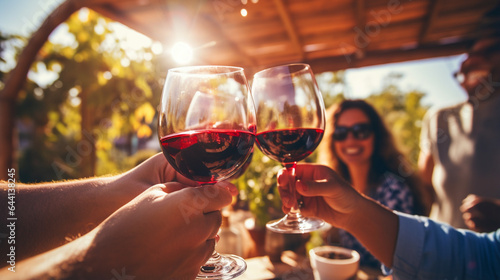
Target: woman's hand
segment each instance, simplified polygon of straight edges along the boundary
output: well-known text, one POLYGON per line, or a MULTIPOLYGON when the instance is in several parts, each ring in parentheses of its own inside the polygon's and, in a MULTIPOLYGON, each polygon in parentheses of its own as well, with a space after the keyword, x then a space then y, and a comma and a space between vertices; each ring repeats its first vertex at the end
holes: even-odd
MULTIPOLYGON (((390 210, 371 199, 360 194, 330 168, 325 166, 312 164, 301 164, 296 166, 296 191, 303 196, 303 205, 300 211, 306 216, 316 216, 336 227, 347 230, 357 238, 370 252, 387 266, 391 267, 398 229, 398 217, 390 210)), ((284 205, 283 210, 287 213, 292 205, 288 188, 288 175, 286 170, 282 170, 278 176, 278 184, 284 205)))
MULTIPOLYGON (((306 216, 314 216, 322 219, 337 227, 344 227, 349 220, 347 217, 355 210, 356 204, 361 195, 355 191, 352 187, 335 172, 326 166, 314 164, 298 164, 296 168, 296 189, 298 194, 302 196, 303 205, 300 211, 306 216)), ((288 213, 293 205, 293 201, 290 201, 291 196, 288 187, 288 175, 286 169, 282 169, 278 175, 278 185, 283 205, 283 212, 288 213)))

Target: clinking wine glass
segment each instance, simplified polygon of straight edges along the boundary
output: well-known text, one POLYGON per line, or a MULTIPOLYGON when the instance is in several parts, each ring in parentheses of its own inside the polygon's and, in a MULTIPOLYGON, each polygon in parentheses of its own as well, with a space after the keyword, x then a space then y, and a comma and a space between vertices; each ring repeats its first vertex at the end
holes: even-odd
MULTIPOLYGON (((158 127, 159 138, 164 155, 170 164, 180 173, 186 177, 205 185, 210 185, 234 176, 248 160, 253 151, 256 125, 254 104, 249 90, 247 81, 242 68, 225 66, 193 66, 169 69, 162 94, 158 127)), ((246 263, 242 258, 234 255, 221 255, 214 251, 213 255, 201 269, 197 279, 232 279, 243 273, 246 269, 246 263)))
POLYGON ((323 220, 311 217, 304 217, 300 211, 301 199, 295 189, 295 170, 297 162, 304 159, 312 153, 319 144, 323 136, 325 127, 325 111, 322 97, 311 69, 309 65, 297 63, 274 67, 263 70, 255 74, 252 84, 252 93, 255 102, 257 119, 257 132, 256 137, 257 145, 264 154, 282 164, 289 172, 290 192, 294 205, 285 217, 268 223, 267 228, 273 231, 283 233, 301 233, 310 232, 321 228, 324 224, 323 220))

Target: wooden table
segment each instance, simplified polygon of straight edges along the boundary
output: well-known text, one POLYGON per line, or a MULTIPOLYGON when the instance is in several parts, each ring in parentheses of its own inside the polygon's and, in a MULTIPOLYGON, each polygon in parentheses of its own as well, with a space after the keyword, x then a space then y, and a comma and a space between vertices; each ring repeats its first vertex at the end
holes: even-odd
MULTIPOLYGON (((298 255, 291 251, 284 251, 281 257, 281 262, 271 262, 268 256, 263 256, 246 259, 247 265, 248 266, 246 272, 241 276, 236 279, 240 280, 275 280, 279 279, 288 280, 314 280, 313 273, 310 264, 309 259, 298 255)), ((387 280, 392 279, 390 276, 384 277, 379 270, 375 270, 367 268, 360 268, 356 276, 356 277, 351 280, 387 280)))

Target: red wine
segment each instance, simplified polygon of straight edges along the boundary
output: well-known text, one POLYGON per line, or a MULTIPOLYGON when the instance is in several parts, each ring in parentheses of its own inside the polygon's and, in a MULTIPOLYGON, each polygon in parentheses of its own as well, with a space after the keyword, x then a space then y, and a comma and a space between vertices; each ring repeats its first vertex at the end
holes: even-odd
POLYGON ((271 158, 282 163, 287 163, 300 161, 310 155, 319 144, 323 136, 324 130, 311 128, 294 128, 292 129, 272 130, 259 133, 256 136, 257 143, 262 152, 271 158))
POLYGON ((252 151, 249 156, 245 162, 239 170, 229 178, 227 179, 230 180, 234 180, 238 178, 244 174, 250 165, 253 157, 253 148, 252 151))
POLYGON ((238 170, 246 161, 253 150, 254 141, 255 137, 253 133, 245 131, 221 129, 210 129, 184 132, 163 137, 160 140, 163 152, 166 158, 169 162, 178 172, 187 177, 203 184, 214 183, 227 178, 235 174, 238 170))

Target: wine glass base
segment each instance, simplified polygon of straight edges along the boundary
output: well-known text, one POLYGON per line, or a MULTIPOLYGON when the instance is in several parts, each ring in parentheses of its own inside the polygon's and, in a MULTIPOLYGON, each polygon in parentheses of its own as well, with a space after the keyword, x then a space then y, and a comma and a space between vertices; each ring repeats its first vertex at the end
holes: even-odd
POLYGON ((311 232, 319 229, 323 227, 325 223, 322 219, 307 217, 303 217, 299 219, 289 219, 287 215, 281 219, 271 221, 266 224, 266 228, 274 232, 281 233, 291 233, 298 234, 311 232))
POLYGON ((211 263, 209 262, 202 266, 198 275, 195 279, 231 279, 235 278, 239 276, 245 272, 247 267, 246 262, 241 257, 234 255, 220 255, 220 259, 217 260, 217 262, 211 263))

